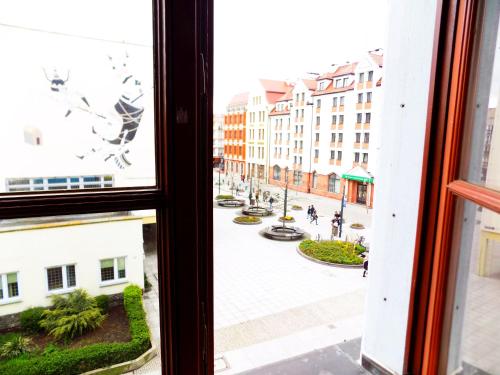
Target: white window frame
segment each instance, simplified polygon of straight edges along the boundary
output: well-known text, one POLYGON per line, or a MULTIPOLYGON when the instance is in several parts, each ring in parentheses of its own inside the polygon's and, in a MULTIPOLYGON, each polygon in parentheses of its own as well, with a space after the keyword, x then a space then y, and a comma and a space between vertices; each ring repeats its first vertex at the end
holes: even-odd
POLYGON ((98 266, 98 274, 100 286, 102 287, 119 284, 126 283, 128 282, 128 264, 126 256, 120 256, 116 257, 110 257, 99 259, 98 266), (113 259, 113 264, 114 278, 111 280, 102 281, 101 270, 101 261, 106 260, 110 260, 108 259, 113 259), (125 278, 118 278, 118 259, 123 258, 125 263, 125 278))
POLYGON ((21 290, 20 275, 19 277, 20 272, 18 271, 14 271, 12 272, 8 272, 0 274, 0 285, 3 292, 3 297, 0 301, 0 305, 4 305, 12 303, 20 302, 21 300, 21 290), (18 296, 13 297, 9 297, 8 289, 7 276, 9 274, 16 274, 17 278, 18 290, 18 296))
POLYGON ((78 288, 77 267, 76 263, 70 263, 62 265, 57 265, 45 267, 45 273, 46 287, 47 295, 60 294, 65 294, 73 291, 78 288), (62 270, 63 287, 59 289, 49 289, 48 270, 55 268, 61 268, 62 270), (74 266, 75 270, 75 286, 68 287, 67 272, 67 266, 74 266))

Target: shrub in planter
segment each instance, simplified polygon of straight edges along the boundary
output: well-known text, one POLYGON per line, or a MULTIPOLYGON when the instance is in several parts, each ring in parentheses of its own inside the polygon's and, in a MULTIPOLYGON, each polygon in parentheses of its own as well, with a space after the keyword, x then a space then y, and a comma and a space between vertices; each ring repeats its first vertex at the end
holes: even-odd
POLYGON ((230 199, 234 199, 234 196, 232 195, 217 195, 215 199, 217 200, 230 199))
POLYGON ((40 326, 40 322, 42 319, 45 308, 41 307, 34 307, 23 311, 20 315, 20 323, 22 330, 31 333, 38 333, 44 329, 40 326))
POLYGON ((74 375, 132 360, 138 357, 151 347, 149 329, 147 325, 145 313, 142 302, 142 291, 137 285, 129 285, 124 290, 124 306, 129 322, 131 341, 124 343, 101 343, 75 349, 55 349, 50 352, 39 355, 20 356, 20 357, 0 362, 0 374, 5 375, 42 375, 74 375))
POLYGON ((365 229, 364 225, 360 223, 352 223, 350 227, 354 229, 365 229))
POLYGON ((22 335, 16 335, 8 341, 3 344, 0 348, 0 358, 5 359, 14 358, 19 356, 23 354, 32 352, 35 348, 31 338, 20 336, 22 335))
POLYGON ((144 288, 146 292, 150 291, 152 287, 152 285, 149 281, 147 276, 145 272, 144 275, 144 288))
POLYGON ((235 218, 234 217, 234 221, 240 223, 250 223, 248 224, 257 223, 261 223, 262 221, 259 217, 249 216, 239 216, 235 218))
POLYGON ((300 243, 299 248, 304 254, 311 257, 325 262, 350 265, 359 265, 363 263, 363 259, 358 256, 361 249, 354 244, 349 242, 339 241, 321 241, 305 240, 300 243))
POLYGON ((293 221, 294 219, 294 217, 292 216, 286 215, 288 216, 282 216, 278 219, 280 220, 285 221, 293 221))
POLYGON ((96 304, 99 309, 100 309, 102 314, 106 314, 108 312, 109 308, 109 303, 110 299, 108 295, 100 295, 96 297, 95 298, 96 304))
POLYGON ((84 289, 77 289, 71 293, 66 297, 58 295, 52 296, 53 309, 45 310, 40 325, 52 336, 57 340, 67 340, 83 334, 85 332, 93 330, 97 328, 101 325, 105 318, 97 304, 95 298, 91 297, 84 289))

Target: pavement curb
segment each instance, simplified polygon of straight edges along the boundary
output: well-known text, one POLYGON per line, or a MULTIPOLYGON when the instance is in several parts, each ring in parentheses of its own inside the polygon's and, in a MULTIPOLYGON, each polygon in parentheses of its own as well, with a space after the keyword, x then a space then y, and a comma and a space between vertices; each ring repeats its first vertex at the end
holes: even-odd
POLYGON ((300 249, 298 245, 296 248, 297 253, 301 256, 313 262, 333 267, 346 268, 363 268, 363 264, 356 265, 352 265, 333 263, 327 262, 316 259, 304 254, 300 249))

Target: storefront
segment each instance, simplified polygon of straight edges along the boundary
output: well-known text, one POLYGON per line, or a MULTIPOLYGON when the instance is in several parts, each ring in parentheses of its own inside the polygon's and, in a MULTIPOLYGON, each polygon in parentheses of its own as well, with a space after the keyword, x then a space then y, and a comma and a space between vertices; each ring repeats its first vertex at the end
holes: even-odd
POLYGON ((346 188, 347 202, 354 203, 365 205, 371 208, 373 207, 373 198, 374 186, 373 182, 374 178, 371 174, 361 167, 357 166, 341 176, 346 182, 347 190, 346 188))

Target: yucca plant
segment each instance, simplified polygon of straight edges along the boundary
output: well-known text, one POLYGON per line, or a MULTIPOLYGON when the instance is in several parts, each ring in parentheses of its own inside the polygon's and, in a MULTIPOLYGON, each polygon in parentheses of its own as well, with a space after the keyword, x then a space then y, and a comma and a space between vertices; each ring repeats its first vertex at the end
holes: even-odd
POLYGON ((8 359, 17 357, 25 353, 28 353, 33 351, 35 347, 30 337, 25 337, 18 335, 3 344, 0 348, 0 358, 8 359))
POLYGON ((95 298, 91 297, 84 289, 77 289, 66 297, 57 295, 52 297, 53 309, 43 311, 43 318, 39 325, 44 328, 47 332, 57 340, 67 340, 79 336, 88 331, 92 331, 100 326, 104 320, 106 316, 102 314, 101 309, 97 306, 95 298))

